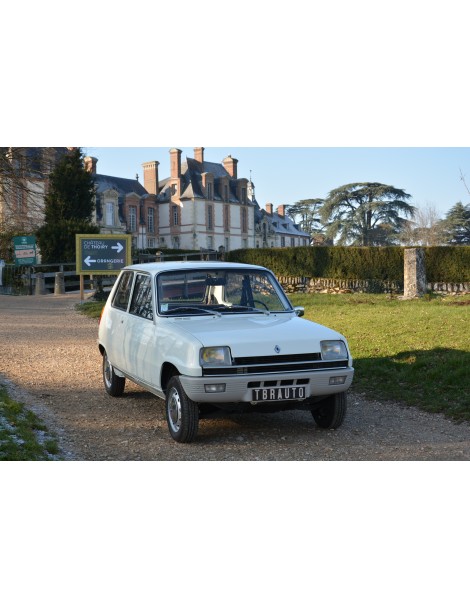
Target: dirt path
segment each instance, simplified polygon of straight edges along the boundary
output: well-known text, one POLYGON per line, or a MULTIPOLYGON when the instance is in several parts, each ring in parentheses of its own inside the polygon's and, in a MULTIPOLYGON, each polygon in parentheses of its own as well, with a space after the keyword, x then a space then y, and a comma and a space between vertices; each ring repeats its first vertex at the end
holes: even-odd
POLYGON ((74 305, 80 301, 77 295, 25 297, 0 296, 0 372, 18 398, 38 413, 59 437, 65 458, 79 460, 263 460, 470 460, 470 425, 456 424, 441 415, 434 415, 395 404, 370 401, 352 392, 349 399, 349 410, 344 425, 337 431, 318 430, 309 413, 297 411, 285 413, 225 416, 201 420, 197 441, 189 445, 179 445, 171 439, 167 430, 163 402, 129 382, 123 398, 113 399, 104 392, 101 377, 101 359, 96 345, 97 323, 75 312, 74 305))

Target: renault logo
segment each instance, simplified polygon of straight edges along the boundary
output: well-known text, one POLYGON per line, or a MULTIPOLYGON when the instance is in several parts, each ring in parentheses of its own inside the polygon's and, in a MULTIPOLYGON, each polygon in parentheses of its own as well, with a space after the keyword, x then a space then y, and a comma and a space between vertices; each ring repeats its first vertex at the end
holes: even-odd
POLYGON ((276 345, 274 348, 274 350, 278 355, 281 351, 281 349, 279 345, 276 345))

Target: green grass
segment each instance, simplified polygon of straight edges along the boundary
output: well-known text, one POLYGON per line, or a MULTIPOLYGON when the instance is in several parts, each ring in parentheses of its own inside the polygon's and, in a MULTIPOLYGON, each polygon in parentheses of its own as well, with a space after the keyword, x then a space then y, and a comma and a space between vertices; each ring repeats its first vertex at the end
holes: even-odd
POLYGON ((50 460, 59 453, 57 441, 49 435, 45 426, 37 416, 22 405, 9 397, 5 387, 0 384, 0 461, 27 461, 50 460))
POLYGON ((105 305, 105 302, 101 301, 89 301, 84 303, 76 305, 76 310, 90 318, 94 318, 99 319, 101 312, 105 305))
MULTIPOLYGON (((418 300, 405 301, 379 294, 342 294, 338 295, 318 294, 289 294, 292 305, 305 307, 305 317, 341 332, 347 338, 354 358, 355 374, 353 388, 366 395, 383 400, 395 400, 433 412, 442 412, 458 420, 470 420, 470 296, 454 297, 439 297, 430 295, 418 300)), ((90 301, 77 307, 79 312, 98 319, 104 303, 90 301)))
POLYGON ((429 295, 419 300, 404 301, 385 295, 359 294, 345 294, 339 295, 317 294, 312 295, 297 294, 289 296, 293 305, 305 307, 305 317, 341 332, 348 340, 354 360, 355 372, 353 388, 366 395, 384 400, 396 400, 433 412, 442 412, 460 421, 470 419, 470 296, 454 297, 437 297, 429 295))

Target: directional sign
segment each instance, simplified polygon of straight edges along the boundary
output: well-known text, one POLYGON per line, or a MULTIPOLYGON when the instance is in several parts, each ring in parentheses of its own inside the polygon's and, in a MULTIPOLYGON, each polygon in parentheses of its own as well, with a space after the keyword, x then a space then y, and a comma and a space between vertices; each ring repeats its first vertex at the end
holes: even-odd
POLYGON ((15 263, 17 266, 36 265, 36 238, 33 236, 19 236, 13 238, 14 246, 15 263))
POLYGON ((124 267, 132 263, 131 250, 131 235, 76 235, 76 265, 78 274, 110 274, 117 273, 124 267))

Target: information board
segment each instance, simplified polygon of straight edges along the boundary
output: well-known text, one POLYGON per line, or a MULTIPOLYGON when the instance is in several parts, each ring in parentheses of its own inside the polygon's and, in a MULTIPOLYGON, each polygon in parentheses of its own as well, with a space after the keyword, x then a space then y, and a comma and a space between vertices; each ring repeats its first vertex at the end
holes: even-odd
POLYGON ((77 274, 86 274, 92 275, 117 273, 124 267, 132 264, 132 260, 131 251, 132 243, 130 235, 95 235, 76 235, 76 264, 77 274))
POLYGON ((33 236, 18 236, 13 238, 14 248, 15 264, 18 266, 36 265, 36 238, 33 236))

